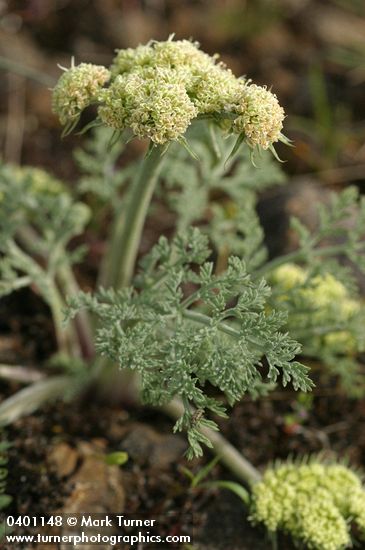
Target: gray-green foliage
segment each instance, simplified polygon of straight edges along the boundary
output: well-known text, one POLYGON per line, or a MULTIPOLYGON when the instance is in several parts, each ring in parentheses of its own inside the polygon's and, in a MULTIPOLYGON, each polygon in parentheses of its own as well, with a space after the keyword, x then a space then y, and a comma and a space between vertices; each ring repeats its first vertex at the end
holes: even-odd
POLYGON ((95 295, 81 294, 70 302, 70 316, 74 315, 80 308, 86 307, 99 317, 100 324, 96 337, 97 350, 123 366, 136 370, 141 375, 142 395, 145 402, 157 405, 167 403, 176 396, 182 398, 186 410, 175 426, 176 430, 187 429, 190 445, 189 456, 202 454, 200 442, 209 445, 209 441, 199 430, 205 426, 217 429, 216 424, 204 415, 206 409, 223 416, 224 408, 219 399, 209 396, 209 385, 220 388, 231 406, 246 393, 258 394, 263 379, 274 383, 280 374, 284 385, 291 381, 296 389, 308 390, 311 386, 305 367, 293 359, 301 347, 279 328, 285 323, 285 315, 279 312, 265 313, 265 306, 270 290, 263 279, 253 283, 243 261, 236 257, 230 257, 227 271, 215 276, 213 263, 207 261, 211 254, 206 237, 197 229, 191 229, 177 236, 169 243, 164 236, 144 259, 134 287, 119 291, 101 290, 95 295), (198 415, 194 413, 191 405, 197 409, 198 415), (267 374, 264 366, 267 362, 267 374))
POLYGON ((288 312, 287 328, 292 336, 303 344, 303 353, 306 357, 321 361, 329 373, 337 375, 344 389, 352 395, 363 395, 365 388, 363 378, 363 368, 358 360, 358 354, 364 350, 364 335, 365 309, 362 305, 357 293, 351 284, 347 287, 340 281, 340 273, 347 284, 352 279, 346 276, 347 270, 340 270, 334 262, 336 277, 330 272, 328 264, 325 272, 313 266, 311 270, 301 268, 293 264, 286 264, 274 271, 270 280, 274 290, 270 298, 270 302, 273 307, 283 309, 288 312))
POLYGON ((297 219, 293 219, 292 226, 299 236, 299 249, 285 257, 278 258, 260 268, 254 275, 258 277, 264 276, 269 279, 274 289, 270 301, 272 305, 288 312, 287 329, 303 346, 303 355, 319 360, 328 367, 329 372, 338 375, 342 385, 347 392, 353 395, 364 395, 363 367, 358 359, 359 353, 363 352, 365 343, 363 331, 365 312, 353 274, 353 268, 365 272, 364 244, 365 228, 365 200, 355 188, 351 187, 340 193, 333 194, 330 204, 319 206, 319 223, 317 229, 312 233, 297 219), (278 282, 275 273, 279 267, 294 261, 304 269, 305 276, 294 284, 284 288, 278 282), (317 298, 309 303, 308 296, 315 295, 315 287, 318 287, 317 298), (346 257, 347 265, 342 264, 346 257), (355 308, 350 304, 357 304, 355 308))
POLYGON ((328 372, 337 375, 345 391, 352 395, 362 395, 364 390, 362 367, 357 355, 364 350, 363 322, 365 317, 363 308, 350 318, 341 318, 335 307, 322 309, 320 324, 315 313, 319 306, 309 308, 297 291, 284 292, 271 277, 270 272, 284 262, 290 261, 292 256, 308 271, 307 283, 301 285, 302 289, 310 286, 313 278, 326 274, 332 274, 349 289, 349 294, 361 303, 351 269, 340 264, 337 257, 344 256, 358 269, 364 270, 364 253, 365 217, 364 202, 355 188, 347 188, 344 192, 333 194, 329 205, 319 205, 319 226, 313 234, 297 219, 292 219, 292 227, 299 237, 299 248, 292 255, 266 263, 266 249, 264 245, 264 235, 256 210, 258 192, 268 186, 282 182, 284 178, 279 166, 267 154, 257 159, 258 167, 253 166, 247 153, 241 151, 239 161, 225 162, 231 143, 213 136, 215 146, 212 148, 212 136, 198 128, 189 137, 190 143, 199 157, 199 162, 189 161, 187 152, 177 147, 170 150, 170 157, 163 170, 169 203, 177 215, 177 227, 184 228, 196 223, 208 235, 218 258, 218 268, 224 268, 228 257, 232 253, 244 259, 248 269, 255 277, 266 276, 273 287, 273 294, 268 300, 272 307, 288 312, 287 328, 292 336, 303 345, 303 355, 319 360, 328 367, 328 372), (351 348, 347 343, 350 336, 351 348))
MULTIPOLYGON (((179 145, 171 145, 164 161, 160 177, 159 196, 176 215, 176 229, 181 232, 196 223, 208 235, 212 245, 224 264, 231 253, 245 259, 248 269, 253 269, 266 259, 266 249, 263 244, 264 234, 256 210, 257 196, 259 192, 270 186, 280 184, 286 180, 284 174, 269 152, 263 152, 256 159, 256 166, 252 164, 250 152, 246 149, 241 149, 234 159, 227 160, 234 144, 233 137, 224 139, 220 134, 208 132, 206 124, 199 123, 188 132, 189 144, 199 160, 192 159, 187 150, 179 145)), ((106 205, 111 205, 116 210, 123 206, 120 197, 120 189, 129 182, 138 169, 138 162, 131 162, 125 167, 116 167, 116 160, 124 148, 121 142, 113 143, 111 132, 104 128, 94 128, 93 137, 86 142, 84 149, 78 149, 75 154, 76 160, 82 173, 79 183, 79 189, 81 193, 87 192, 95 196, 106 205)))
POLYGON ((104 127, 95 128, 91 139, 87 140, 83 148, 76 149, 74 156, 82 175, 80 179, 78 188, 81 194, 90 193, 95 195, 104 202, 108 201, 112 203, 117 199, 119 190, 131 174, 133 163, 126 168, 117 169, 116 164, 123 150, 124 146, 121 140, 117 141, 113 140, 113 131, 104 127))
MULTIPOLYGON (((176 231, 184 231, 193 224, 199 223, 199 227, 208 235, 211 243, 217 253, 223 257, 233 254, 245 259, 249 270, 261 264, 266 259, 266 250, 263 245, 264 235, 256 210, 257 196, 259 192, 270 186, 280 184, 286 180, 284 174, 269 152, 262 152, 256 159, 256 166, 252 164, 251 154, 248 149, 241 149, 234 158, 227 160, 234 144, 233 137, 224 139, 219 133, 210 132, 204 123, 195 124, 188 133, 189 144, 199 160, 193 159, 186 149, 177 144, 171 145, 164 161, 160 177, 159 196, 176 215, 176 231)), ((93 194, 105 204, 109 204, 116 209, 121 205, 119 190, 129 182, 138 168, 139 162, 131 162, 125 167, 115 167, 116 161, 123 149, 122 142, 113 143, 112 134, 107 128, 95 128, 92 137, 86 143, 84 149, 78 149, 75 154, 76 160, 82 173, 79 183, 79 191, 93 194)))
MULTIPOLYGON (((349 354, 342 348, 325 347, 319 331, 323 332, 343 329, 335 309, 319 323, 300 296, 279 287, 271 276, 279 266, 290 261, 299 262, 308 274, 307 286, 316 277, 333 272, 356 298, 356 290, 347 271, 339 266, 333 255, 343 253, 360 267, 364 267, 362 238, 365 231, 365 203, 352 188, 335 196, 329 207, 321 207, 319 227, 313 235, 296 219, 292 226, 299 233, 300 247, 291 255, 267 262, 263 231, 256 212, 257 193, 268 186, 283 181, 281 170, 265 155, 257 161, 259 167, 252 166, 249 156, 242 152, 238 162, 232 158, 226 161, 231 144, 199 129, 188 138, 200 161, 189 160, 184 149, 171 147, 161 175, 160 198, 167 192, 168 204, 177 214, 177 235, 170 241, 163 237, 142 262, 133 287, 122 290, 102 289, 94 295, 81 294, 71 300, 69 316, 73 317, 80 308, 87 308, 100 320, 96 335, 97 351, 141 375, 143 400, 154 405, 166 403, 178 395, 182 400, 186 409, 174 429, 187 429, 191 456, 201 454, 201 443, 209 443, 200 430, 205 426, 215 429, 217 425, 204 414, 208 411, 224 415, 224 406, 214 387, 220 389, 230 406, 248 392, 255 396, 263 393, 280 376, 284 385, 290 381, 296 389, 308 390, 310 386, 305 367, 292 359, 304 348, 304 355, 319 358, 343 373, 353 385, 359 371, 355 353, 349 354), (348 219, 355 210, 354 221, 349 229, 348 219), (262 277, 272 284, 272 292, 262 277), (336 244, 327 244, 336 236, 336 244), (199 230, 190 227, 199 224, 199 230)), ((2 166, 0 173, 0 203, 2 292, 6 293, 25 285, 34 284, 60 314, 60 302, 54 304, 55 280, 65 264, 69 267, 81 254, 65 254, 69 239, 82 231, 87 220, 88 210, 84 204, 75 202, 60 183, 36 170, 2 166)), ((102 156, 110 136, 99 129, 85 151, 77 155, 80 165, 88 174, 81 181, 81 189, 96 194, 105 203, 119 204, 118 190, 129 179, 135 168, 133 163, 118 175, 114 166, 121 147, 102 156), (98 186, 105 187, 98 195, 98 186)), ((360 348, 361 333, 358 318, 345 325, 353 338, 356 331, 357 352, 360 348)))
POLYGON ((82 232, 89 216, 88 207, 80 202, 75 202, 67 191, 63 184, 42 170, 28 167, 22 168, 9 165, 0 165, 0 250, 3 256, 0 262, 1 281, 0 286, 0 294, 5 295, 19 288, 34 284, 47 302, 52 302, 54 298, 54 276, 65 264, 70 265, 82 257, 83 249, 80 248, 66 254, 66 248, 71 238, 82 232))
POLYGON ((232 253, 245 259, 249 270, 261 264, 266 258, 266 250, 263 244, 264 234, 256 210, 257 195, 261 191, 270 186, 282 183, 285 179, 284 175, 270 153, 263 152, 256 159, 256 167, 252 162, 250 152, 246 149, 241 149, 237 155, 227 161, 234 142, 233 138, 224 139, 218 134, 208 132, 206 124, 196 125, 188 135, 189 143, 200 160, 196 161, 189 159, 188 153, 181 147, 171 146, 167 161, 163 166, 162 177, 165 192, 169 205, 177 215, 177 228, 182 231, 194 223, 199 223, 199 227, 208 234, 211 242, 218 254, 224 257, 232 253))
POLYGON ((365 271, 364 241, 365 229, 365 199, 355 187, 349 187, 340 193, 332 193, 330 205, 319 205, 319 225, 316 231, 311 234, 307 228, 297 219, 293 218, 291 227, 298 233, 301 259, 309 264, 323 264, 323 257, 332 257, 337 254, 345 256, 358 267, 361 271, 365 271), (336 243, 329 246, 327 241, 336 239, 336 243))

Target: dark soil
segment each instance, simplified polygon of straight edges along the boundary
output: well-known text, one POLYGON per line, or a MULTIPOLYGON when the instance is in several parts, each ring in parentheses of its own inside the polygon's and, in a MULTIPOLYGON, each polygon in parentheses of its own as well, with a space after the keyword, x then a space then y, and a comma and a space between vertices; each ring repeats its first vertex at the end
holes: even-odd
MULTIPOLYGON (((147 409, 129 410, 99 404, 89 395, 88 400, 69 404, 61 402, 48 406, 34 416, 19 420, 7 429, 7 436, 12 445, 9 458, 9 474, 7 490, 14 498, 8 514, 35 514, 46 515, 61 509, 72 491, 72 474, 61 475, 59 468, 51 459, 53 449, 65 442, 71 450, 78 449, 82 443, 101 441, 106 453, 122 450, 129 452, 129 462, 122 467, 125 509, 129 514, 140 513, 161 518, 159 524, 162 534, 168 534, 172 525, 166 514, 173 512, 178 514, 179 522, 174 526, 179 532, 190 534, 194 531, 195 541, 201 550, 237 550, 269 548, 264 531, 252 527, 247 520, 245 508, 236 496, 225 491, 190 489, 188 480, 182 472, 183 465, 196 472, 203 464, 198 461, 188 465, 182 456, 185 444, 181 436, 171 436, 171 424, 163 415, 147 409)), ((329 453, 336 452, 339 456, 348 457, 353 465, 365 467, 365 401, 352 401, 340 396, 315 396, 309 417, 300 424, 289 424, 286 419, 295 407, 295 396, 289 392, 275 393, 259 402, 245 400, 234 409, 230 420, 221 423, 223 434, 257 466, 263 468, 270 461, 290 455, 324 452, 329 453)), ((233 478, 219 464, 210 475, 210 479, 233 478)), ((292 548, 288 541, 281 541, 280 549, 292 548)))

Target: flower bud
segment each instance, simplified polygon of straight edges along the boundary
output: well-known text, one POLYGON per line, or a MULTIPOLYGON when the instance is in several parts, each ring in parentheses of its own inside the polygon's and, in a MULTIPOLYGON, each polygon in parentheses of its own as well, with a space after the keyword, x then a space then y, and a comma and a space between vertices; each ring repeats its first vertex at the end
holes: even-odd
POLYGON ((99 66, 83 63, 75 67, 72 67, 62 75, 53 91, 52 104, 53 112, 58 115, 62 126, 78 118, 81 112, 96 99, 97 94, 105 83, 110 79, 110 71, 103 66, 99 66))
POLYGON ((249 144, 253 146, 259 146, 264 149, 268 149, 271 145, 279 140, 283 126, 283 122, 285 114, 283 109, 280 105, 276 96, 264 87, 252 84, 245 87, 240 102, 237 106, 236 111, 239 116, 234 120, 233 129, 238 134, 244 133, 249 144))

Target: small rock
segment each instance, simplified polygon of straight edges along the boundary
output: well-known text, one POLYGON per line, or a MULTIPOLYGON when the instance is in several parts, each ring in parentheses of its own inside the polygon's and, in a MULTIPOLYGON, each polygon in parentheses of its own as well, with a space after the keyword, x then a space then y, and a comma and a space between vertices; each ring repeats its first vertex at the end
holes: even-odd
POLYGON ((156 467, 160 469, 166 469, 182 457, 187 448, 186 440, 177 435, 168 435, 162 437, 162 439, 153 449, 150 457, 149 462, 152 467, 156 467))
POLYGON ((177 461, 183 454, 186 449, 186 443, 184 439, 177 435, 162 435, 147 425, 141 424, 135 424, 130 430, 128 434, 122 442, 121 449, 127 452, 131 459, 140 464, 148 464, 153 467, 160 469, 168 468, 171 464, 177 461))
POLYGON ((79 453, 65 442, 61 442, 53 446, 48 456, 48 461, 52 468, 54 468, 57 476, 61 478, 68 477, 75 471, 77 463, 79 457, 79 453))
POLYGON ((140 464, 146 464, 150 456, 153 447, 161 441, 158 433, 147 425, 135 423, 137 424, 133 424, 125 438, 122 441, 121 449, 127 452, 131 460, 140 464))
MULTIPOLYGON (((117 466, 108 466, 104 460, 105 441, 99 439, 90 443, 82 442, 79 446, 80 457, 82 461, 80 466, 76 473, 69 479, 68 483, 72 488, 71 492, 64 505, 61 513, 70 514, 119 514, 124 511, 125 499, 125 494, 123 482, 123 475, 121 469, 117 466)), ((83 550, 92 550, 95 546, 82 544, 74 546, 83 550)), ((103 529, 103 533, 113 534, 114 531, 112 527, 110 531, 103 529)), ((60 550, 65 550, 70 547, 64 544, 60 550)), ((112 548, 106 545, 105 550, 112 548)), ((95 534, 101 530, 98 528, 95 534)), ((93 534, 91 530, 88 534, 93 534)))
POLYGON ((117 466, 108 466, 104 460, 100 441, 97 441, 93 444, 88 444, 84 442, 82 445, 81 466, 68 482, 74 487, 64 506, 64 513, 119 513, 124 510, 125 496, 123 485, 123 475, 121 469, 117 466))

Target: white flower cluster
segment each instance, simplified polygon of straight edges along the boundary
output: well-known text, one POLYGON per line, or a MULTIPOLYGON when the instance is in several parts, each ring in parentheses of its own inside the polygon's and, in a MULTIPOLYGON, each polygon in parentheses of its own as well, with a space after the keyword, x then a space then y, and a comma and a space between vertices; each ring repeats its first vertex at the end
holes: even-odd
POLYGON ((301 465, 291 464, 284 464, 266 471, 261 482, 257 483, 253 488, 252 511, 251 517, 253 521, 263 523, 270 532, 282 530, 291 534, 296 540, 304 542, 308 548, 319 550, 340 550, 351 546, 351 538, 350 534, 351 522, 356 526, 357 533, 365 537, 365 491, 358 476, 350 470, 344 466, 335 464, 327 465, 315 461, 310 463, 301 465))
POLYGON ((103 66, 99 66, 83 63, 75 67, 72 67, 64 72, 53 91, 52 104, 53 110, 59 117, 61 124, 64 125, 78 118, 81 112, 93 102, 97 99, 98 94, 102 86, 110 79, 110 71, 103 66))
POLYGON ((283 125, 284 111, 280 105, 275 95, 265 88, 252 84, 245 87, 242 97, 237 110, 239 115, 234 122, 234 128, 237 133, 244 133, 247 139, 251 144, 260 146, 264 149, 268 149, 271 145, 279 140, 283 125))
POLYGON ((130 128, 138 138, 148 138, 156 144, 163 144, 180 138, 186 131, 192 120, 199 116, 210 116, 234 133, 243 134, 250 146, 259 146, 266 149, 280 139, 284 114, 275 95, 265 88, 254 85, 235 76, 224 64, 217 61, 217 55, 211 56, 201 51, 197 43, 185 40, 176 41, 170 40, 163 42, 151 42, 133 49, 119 50, 109 70, 103 67, 85 64, 72 68, 61 77, 53 92, 53 108, 63 125, 68 124, 79 115, 84 108, 96 100, 99 104, 98 115, 103 123, 117 130, 130 128))
POLYGON ((179 73, 175 73, 161 67, 154 69, 147 68, 141 73, 135 72, 118 75, 109 88, 104 90, 100 95, 102 104, 99 108, 100 119, 107 125, 115 129, 131 128, 134 134, 140 138, 148 138, 157 144, 163 144, 169 141, 175 140, 185 133, 192 119, 198 115, 194 104, 190 101, 179 73))

